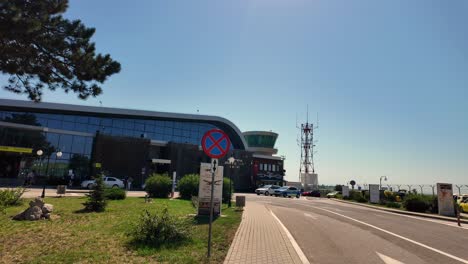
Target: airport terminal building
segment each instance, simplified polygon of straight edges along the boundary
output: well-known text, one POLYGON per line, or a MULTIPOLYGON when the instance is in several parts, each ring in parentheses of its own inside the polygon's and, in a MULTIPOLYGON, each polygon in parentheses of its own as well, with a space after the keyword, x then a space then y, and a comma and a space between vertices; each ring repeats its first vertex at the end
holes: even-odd
POLYGON ((199 172, 201 162, 209 162, 209 158, 201 150, 200 143, 204 133, 210 129, 217 128, 227 133, 232 143, 229 155, 219 161, 222 166, 230 156, 242 161, 242 165, 232 169, 226 163, 224 173, 225 177, 231 176, 235 183, 236 191, 251 191, 261 184, 271 183, 282 184, 285 172, 283 166, 284 159, 274 155, 278 152, 274 147, 278 135, 272 132, 260 131, 252 131, 243 133, 229 120, 215 116, 185 114, 75 105, 48 103, 36 103, 28 101, 0 99, 0 185, 15 185, 23 183, 27 174, 34 170, 36 176, 36 184, 47 182, 52 185, 72 173, 77 183, 101 171, 119 178, 130 177, 134 179, 134 186, 140 186, 151 173, 166 173, 171 174, 175 171, 179 179, 186 174, 199 172))

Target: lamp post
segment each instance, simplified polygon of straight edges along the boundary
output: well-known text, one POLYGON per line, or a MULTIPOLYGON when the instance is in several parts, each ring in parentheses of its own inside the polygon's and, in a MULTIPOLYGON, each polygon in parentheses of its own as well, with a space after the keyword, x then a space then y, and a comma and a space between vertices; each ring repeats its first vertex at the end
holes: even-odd
POLYGON ((232 154, 231 157, 229 157, 225 163, 225 164, 229 165, 230 170, 229 179, 229 194, 228 207, 231 207, 232 193, 232 179, 233 169, 239 167, 240 164, 241 166, 242 161, 234 158, 232 154))
POLYGON ((379 190, 381 190, 382 183, 382 179, 385 179, 383 180, 387 181, 387 177, 385 176, 381 176, 380 179, 379 190))
MULTIPOLYGON (((46 169, 46 172, 45 172, 47 179, 48 177, 48 171, 50 158, 51 154, 49 154, 48 157, 46 169)), ((41 198, 45 198, 45 191, 46 185, 46 181, 44 180, 43 188, 41 196, 41 198)), ((56 154, 57 157, 59 158, 64 154, 60 151, 58 151, 56 154)), ((41 156, 43 153, 43 151, 42 150, 38 150, 38 152, 41 151, 41 156)), ((38 155, 40 154, 38 153, 37 153, 38 155)))

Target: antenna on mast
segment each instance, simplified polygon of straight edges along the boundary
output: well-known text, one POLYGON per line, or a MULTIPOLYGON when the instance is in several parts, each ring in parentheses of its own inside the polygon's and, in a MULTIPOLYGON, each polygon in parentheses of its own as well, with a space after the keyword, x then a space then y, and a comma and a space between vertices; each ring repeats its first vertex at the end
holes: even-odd
POLYGON ((298 144, 301 150, 301 157, 299 169, 299 178, 305 189, 308 190, 312 185, 312 188, 316 188, 318 184, 317 174, 315 172, 314 160, 313 157, 316 152, 314 149, 316 141, 314 138, 314 132, 318 127, 318 112, 317 115, 317 121, 316 125, 309 123, 309 108, 307 103, 306 122, 297 127, 300 131, 300 144, 298 139, 298 144))

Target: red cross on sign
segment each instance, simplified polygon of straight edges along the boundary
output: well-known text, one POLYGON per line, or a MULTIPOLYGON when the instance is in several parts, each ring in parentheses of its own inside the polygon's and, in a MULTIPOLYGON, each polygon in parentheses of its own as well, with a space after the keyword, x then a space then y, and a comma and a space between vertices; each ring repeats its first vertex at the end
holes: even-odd
POLYGON ((210 157, 215 159, 220 158, 226 155, 230 148, 230 142, 229 138, 226 133, 221 130, 217 129, 211 129, 204 134, 201 144, 204 152, 210 157))

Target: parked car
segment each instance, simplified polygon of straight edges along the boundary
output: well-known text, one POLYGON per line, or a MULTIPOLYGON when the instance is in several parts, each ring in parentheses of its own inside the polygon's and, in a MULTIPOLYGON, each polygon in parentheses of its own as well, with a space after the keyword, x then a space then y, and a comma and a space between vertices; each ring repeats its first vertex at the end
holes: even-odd
POLYGON ((301 194, 300 190, 297 188, 293 186, 284 186, 275 190, 274 195, 278 197, 278 196, 287 197, 294 197, 299 198, 301 194))
MULTIPOLYGON (((124 184, 123 181, 117 178, 113 177, 104 177, 103 179, 105 187, 116 188, 124 188, 124 184)), ((84 188, 92 189, 95 183, 95 180, 86 180, 81 183, 81 187, 84 188)))
POLYGON ((333 191, 335 192, 331 192, 326 195, 327 198, 336 198, 337 195, 342 193, 338 191, 333 191))
POLYGON ((257 196, 258 195, 263 194, 267 196, 272 195, 273 195, 275 190, 279 189, 282 186, 272 185, 266 185, 264 186, 256 189, 257 196))
POLYGON ((321 197, 320 191, 316 190, 312 190, 314 191, 306 191, 302 192, 302 194, 300 195, 304 196, 317 197, 321 197))
POLYGON ((462 203, 464 200, 468 199, 468 194, 464 194, 462 195, 458 195, 456 198, 456 200, 458 204, 462 203))
POLYGON ((468 213, 468 197, 464 197, 459 204, 461 208, 462 212, 467 213, 468 213))

